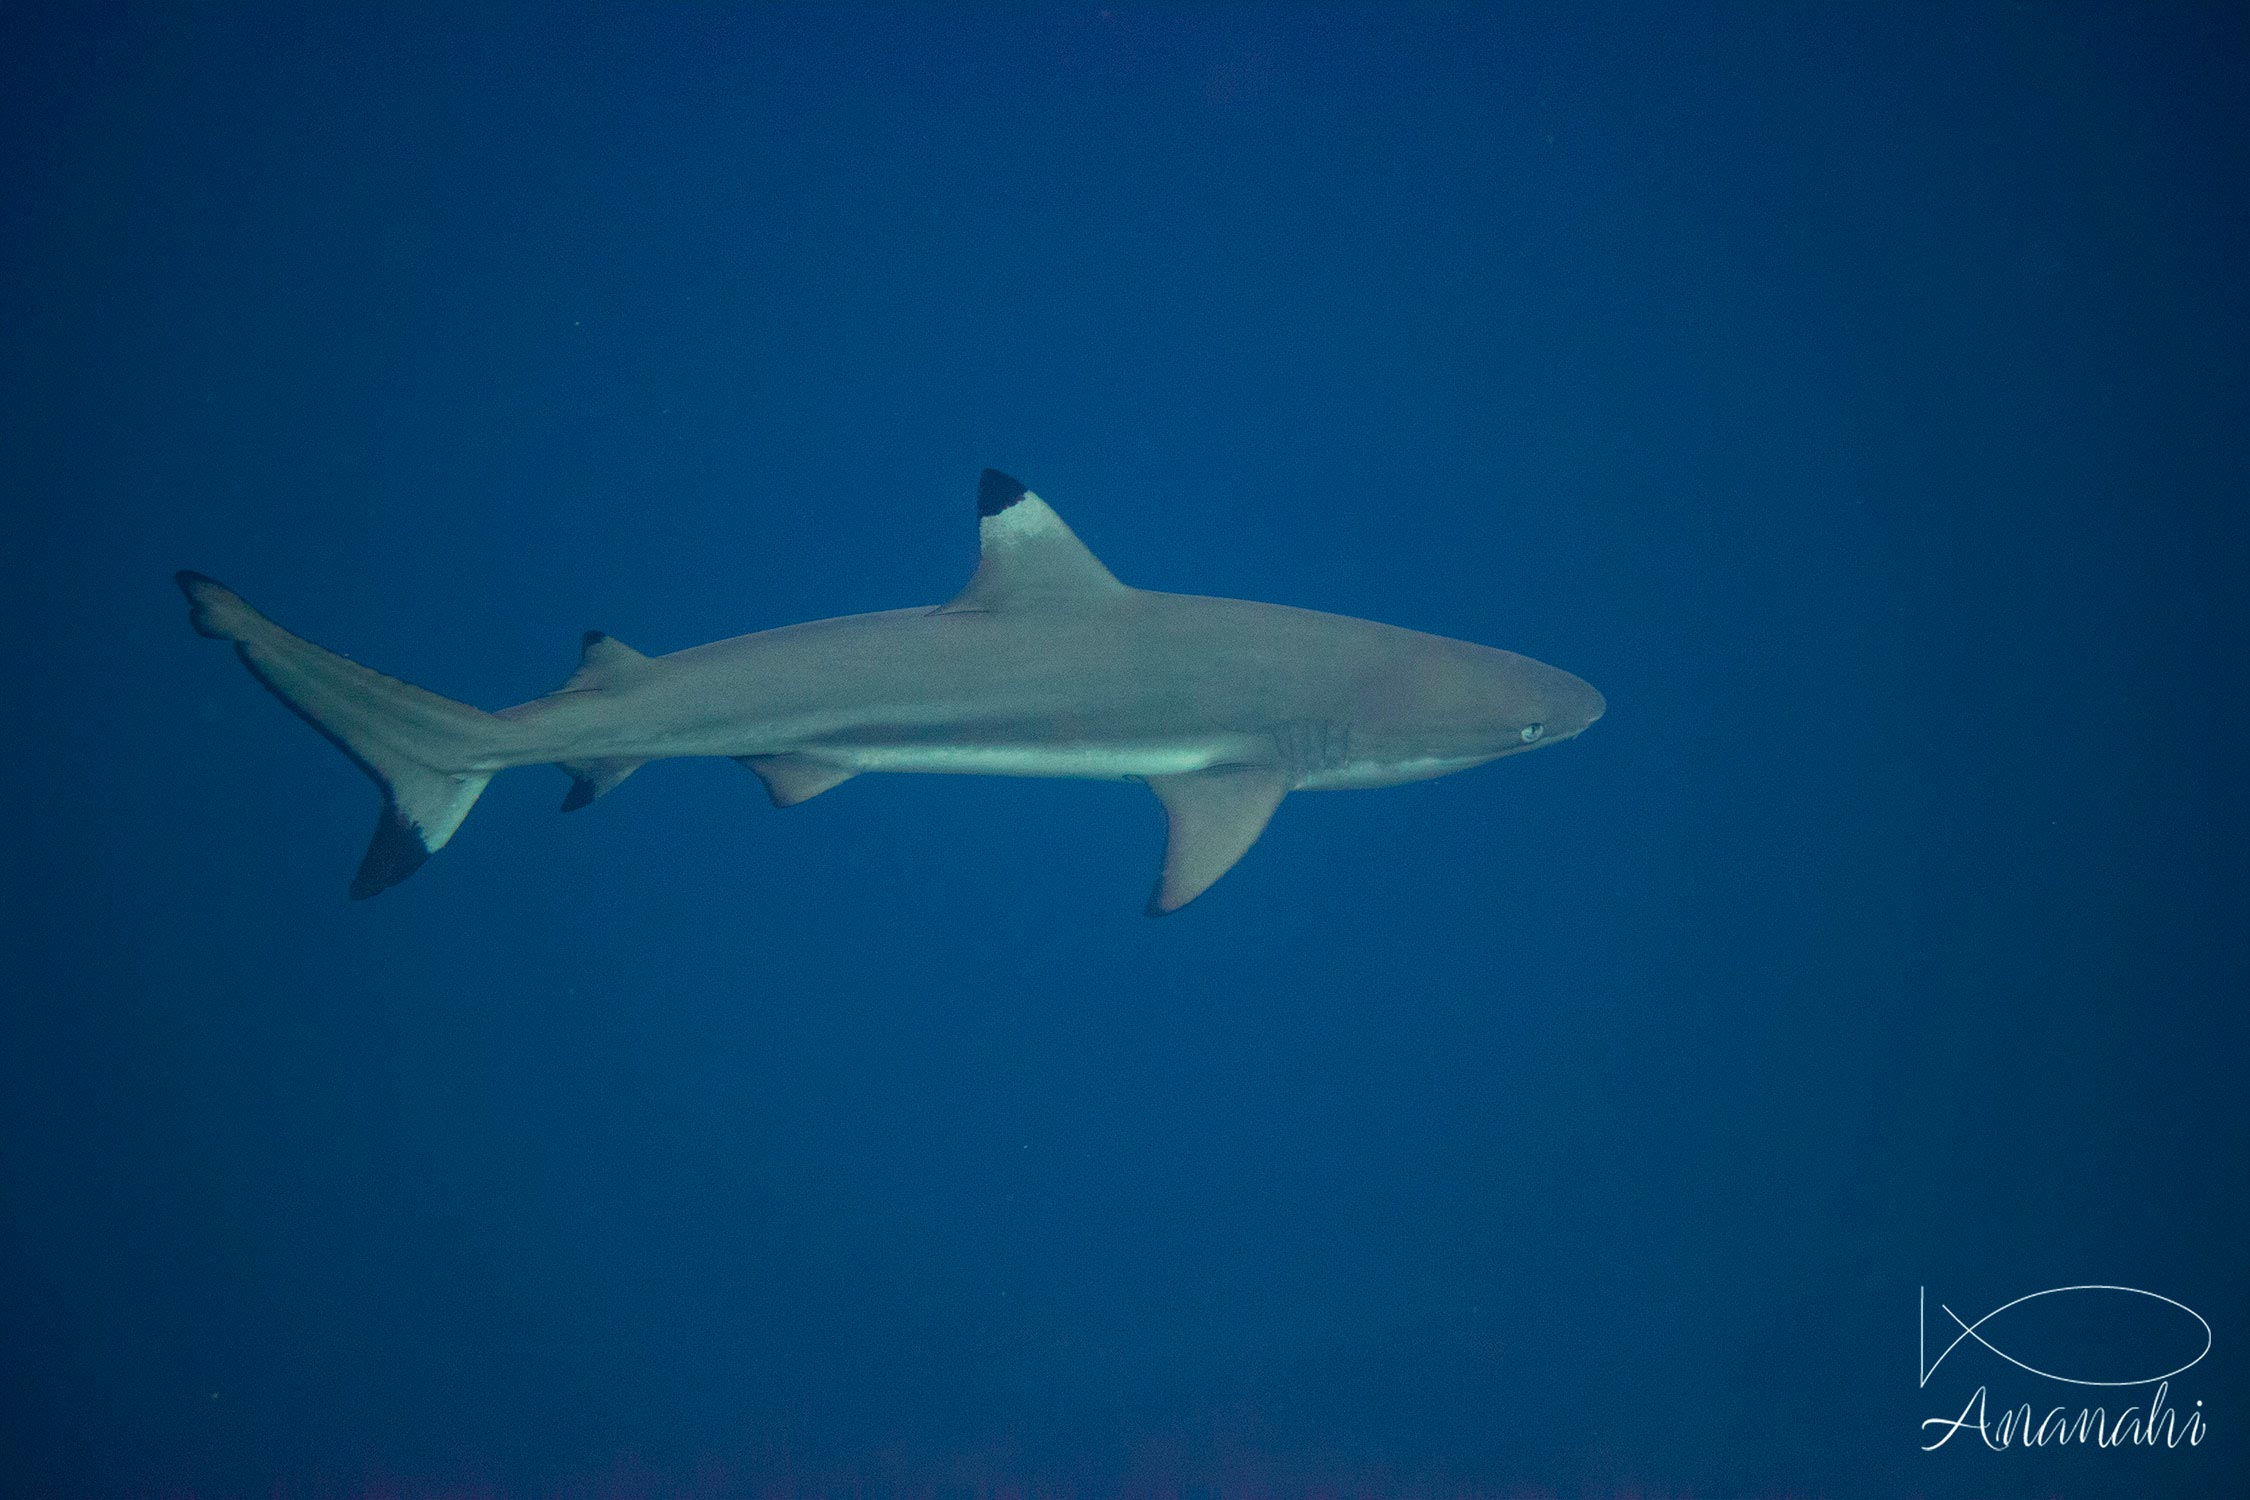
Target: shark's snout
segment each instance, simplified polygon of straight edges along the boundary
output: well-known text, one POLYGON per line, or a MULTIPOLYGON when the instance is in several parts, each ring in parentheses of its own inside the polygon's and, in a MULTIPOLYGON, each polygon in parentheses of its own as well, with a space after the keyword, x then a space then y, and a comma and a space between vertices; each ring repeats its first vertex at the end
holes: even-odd
POLYGON ((1601 718, 1606 710, 1606 701, 1603 695, 1591 685, 1567 673, 1572 690, 1571 713, 1581 730, 1601 718))
POLYGON ((1546 667, 1540 680, 1538 697, 1544 713, 1543 738, 1561 739, 1577 734, 1602 717, 1606 709, 1606 702, 1602 694, 1588 683, 1572 674, 1557 668, 1546 667))

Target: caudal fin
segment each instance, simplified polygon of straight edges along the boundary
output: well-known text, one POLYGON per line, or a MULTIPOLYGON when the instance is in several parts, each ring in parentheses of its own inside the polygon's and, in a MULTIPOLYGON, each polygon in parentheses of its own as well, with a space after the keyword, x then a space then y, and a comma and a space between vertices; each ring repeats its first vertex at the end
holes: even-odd
POLYGON ((254 610, 232 591, 198 572, 180 572, 175 578, 191 605, 191 624, 206 637, 232 642, 249 671, 286 705, 349 756, 383 791, 386 805, 350 890, 353 899, 368 898, 403 880, 449 840, 495 772, 513 734, 508 721, 381 674, 291 634, 254 610))

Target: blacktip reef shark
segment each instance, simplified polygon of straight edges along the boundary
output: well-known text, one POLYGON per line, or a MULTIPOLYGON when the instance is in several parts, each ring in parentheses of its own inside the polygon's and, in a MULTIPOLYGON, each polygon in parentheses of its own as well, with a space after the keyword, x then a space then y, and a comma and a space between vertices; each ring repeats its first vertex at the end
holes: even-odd
POLYGON ((511 767, 556 763, 574 779, 564 809, 584 807, 652 759, 730 756, 759 774, 776 806, 795 806, 863 772, 909 772, 1146 781, 1167 816, 1167 848, 1148 914, 1171 913, 1203 893, 1247 852, 1289 791, 1381 787, 1441 776, 1574 737, 1604 713, 1604 698, 1580 678, 1515 653, 1349 617, 1263 603, 1147 591, 1121 584, 1044 501, 1006 474, 986 470, 978 491, 980 559, 966 588, 948 603, 788 625, 651 658, 598 631, 585 634, 580 666, 553 694, 488 713, 389 677, 288 633, 216 581, 191 571, 176 575, 200 634, 232 643, 252 674, 378 783, 386 805, 349 894, 368 898, 403 880, 449 841, 493 775, 511 767))

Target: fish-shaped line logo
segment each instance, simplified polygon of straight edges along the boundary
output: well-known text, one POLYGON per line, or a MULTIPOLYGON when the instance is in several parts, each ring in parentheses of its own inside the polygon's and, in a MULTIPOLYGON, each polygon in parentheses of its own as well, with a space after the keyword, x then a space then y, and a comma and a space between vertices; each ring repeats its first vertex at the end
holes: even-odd
POLYGON ((2208 1321, 2187 1305, 2169 1297, 2142 1289, 2112 1285, 2073 1285, 2034 1292, 2000 1305, 1973 1322, 1965 1321, 1947 1305, 1940 1308, 1961 1330, 1933 1361, 1928 1358, 1927 1309, 1926 1287, 1920 1290, 1920 1386, 1925 1388, 1934 1372, 1964 1339, 1972 1339, 2009 1363, 2032 1374, 2063 1383, 2095 1387, 2124 1387, 2153 1384, 2171 1379, 2198 1364, 2210 1351, 2214 1337, 2208 1321), (2095 1379, 2044 1370, 1999 1348, 1983 1330, 2012 1309, 2041 1298, 2094 1293, 2120 1294, 2147 1300, 2143 1307, 2152 1318, 2162 1317, 2167 1324, 2178 1321, 2158 1311, 2157 1303, 2186 1315, 2202 1333, 2201 1347, 2183 1363, 2161 1373, 2122 1379, 2095 1379))

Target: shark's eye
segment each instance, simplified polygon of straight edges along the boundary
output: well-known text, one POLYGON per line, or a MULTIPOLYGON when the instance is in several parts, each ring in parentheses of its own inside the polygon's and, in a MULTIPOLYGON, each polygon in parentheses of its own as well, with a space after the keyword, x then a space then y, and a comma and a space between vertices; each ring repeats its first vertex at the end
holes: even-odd
POLYGON ((1520 739, 1527 744, 1538 741, 1544 733, 1544 724, 1535 722, 1527 725, 1520 732, 1520 739))

